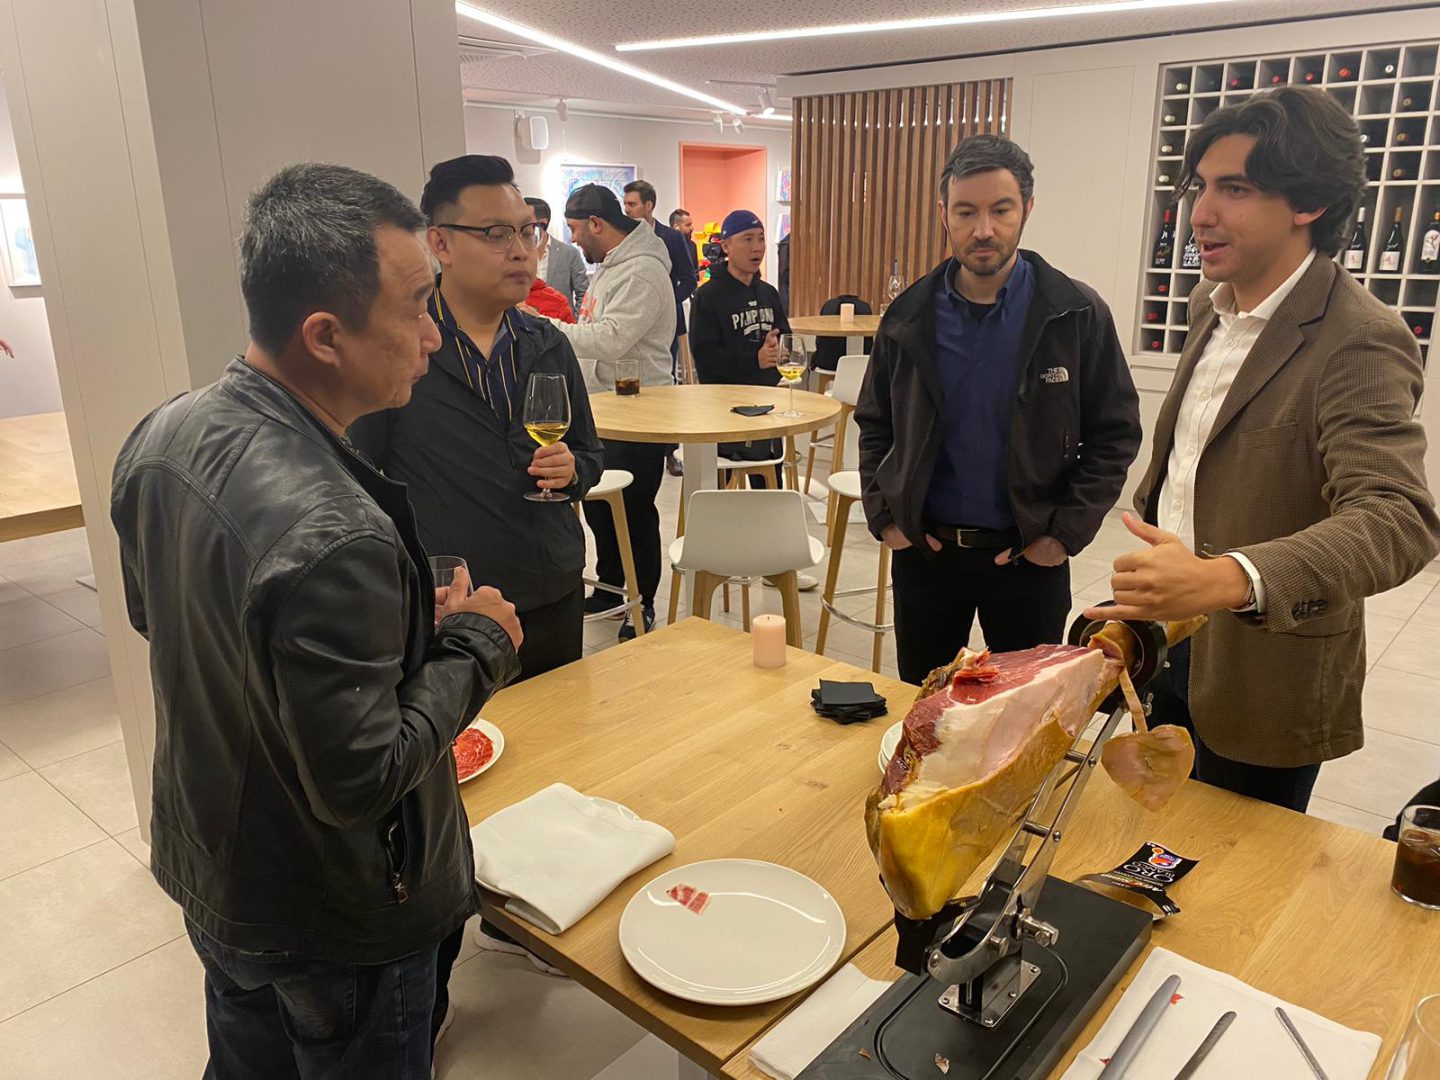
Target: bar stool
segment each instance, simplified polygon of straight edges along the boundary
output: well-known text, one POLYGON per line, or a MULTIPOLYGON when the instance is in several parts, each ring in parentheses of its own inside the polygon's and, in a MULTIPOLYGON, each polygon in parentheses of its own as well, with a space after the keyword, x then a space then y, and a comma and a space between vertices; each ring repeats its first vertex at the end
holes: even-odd
POLYGON ((742 487, 742 478, 757 474, 767 479, 767 484, 775 478, 777 466, 782 468, 792 490, 798 489, 798 458, 793 435, 786 435, 784 439, 784 447, 782 456, 756 461, 718 457, 717 463, 724 480, 723 488, 734 489, 742 487))
MULTIPOLYGON (((832 433, 823 439, 812 438, 808 452, 803 491, 809 494, 814 467, 816 446, 823 446, 830 451, 832 473, 844 459, 844 445, 849 418, 853 414, 869 359, 868 354, 849 354, 840 358, 827 396, 842 402, 842 409, 832 433)), ((829 524, 827 512, 827 529, 829 524)))
MULTIPOLYGON (((874 623, 842 613, 834 604, 838 598, 870 592, 869 587, 836 591, 851 507, 862 498, 860 475, 856 466, 830 475, 828 483, 834 505, 827 538, 830 551, 815 648, 816 655, 823 655, 832 615, 842 621, 868 631, 873 635, 872 670, 880 672, 884 636, 893 629, 893 622, 885 623, 886 596, 890 565, 890 548, 881 542, 875 591, 876 599, 874 623)), ((851 443, 843 443, 844 465, 858 465, 858 449, 851 443)))
MULTIPOLYGON (((625 581, 625 589, 603 583, 588 576, 583 579, 596 590, 615 594, 620 600, 611 608, 584 615, 585 622, 608 618, 618 611, 630 609, 637 637, 645 634, 644 621, 640 610, 641 601, 628 531, 628 522, 623 501, 623 492, 633 481, 633 474, 627 470, 603 470, 599 481, 585 494, 585 501, 602 501, 610 505, 625 581)), ((580 504, 573 502, 574 511, 580 517, 580 504)))

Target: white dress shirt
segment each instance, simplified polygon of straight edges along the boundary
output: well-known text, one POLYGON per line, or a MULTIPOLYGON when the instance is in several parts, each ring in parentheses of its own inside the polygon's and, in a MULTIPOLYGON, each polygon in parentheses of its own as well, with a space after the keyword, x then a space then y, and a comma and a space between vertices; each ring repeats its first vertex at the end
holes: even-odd
MULTIPOLYGON (((1313 249, 1299 267, 1251 312, 1237 311, 1233 288, 1226 282, 1218 286, 1210 297, 1219 320, 1192 373, 1177 416, 1172 446, 1157 508, 1158 527, 1179 537, 1188 549, 1195 551, 1194 520, 1195 483, 1199 460, 1221 408, 1245 360, 1265 326, 1317 257, 1313 249)), ((1244 568, 1255 589, 1255 610, 1264 613, 1264 584, 1251 561, 1237 552, 1226 553, 1244 568)))
POLYGON ((539 256, 537 271, 537 276, 548 284, 548 269, 550 250, 549 241, 546 241, 543 253, 539 256))

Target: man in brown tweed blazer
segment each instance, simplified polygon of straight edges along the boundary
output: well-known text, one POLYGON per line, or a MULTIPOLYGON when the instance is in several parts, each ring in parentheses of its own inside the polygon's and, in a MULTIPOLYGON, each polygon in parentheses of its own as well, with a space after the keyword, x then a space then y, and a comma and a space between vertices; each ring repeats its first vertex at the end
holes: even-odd
POLYGON ((1151 546, 1116 559, 1110 617, 1171 619, 1211 613, 1210 621, 1153 682, 1152 721, 1184 724, 1196 738, 1198 780, 1304 811, 1321 764, 1362 746, 1361 695, 1365 672, 1363 600, 1410 579, 1436 555, 1440 529, 1423 471, 1425 434, 1413 415, 1424 383, 1418 348, 1404 322, 1334 262, 1364 191, 1363 151, 1354 122, 1322 91, 1287 87, 1213 113, 1188 145, 1180 189, 1194 198, 1190 222, 1201 250, 1205 278, 1190 295, 1190 329, 1174 381, 1156 422, 1151 461, 1135 498, 1142 520, 1126 515, 1127 526, 1151 546))

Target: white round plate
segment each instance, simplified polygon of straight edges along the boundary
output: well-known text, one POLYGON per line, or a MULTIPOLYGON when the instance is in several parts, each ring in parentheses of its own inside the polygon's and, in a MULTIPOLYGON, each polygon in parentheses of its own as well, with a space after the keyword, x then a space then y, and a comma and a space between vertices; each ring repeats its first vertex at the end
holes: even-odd
POLYGON ((643 887, 628 904, 619 923, 619 941, 626 960, 640 977, 658 989, 690 1001, 720 1005, 744 1005, 778 1000, 814 984, 828 973, 842 953, 846 932, 844 916, 837 902, 815 881, 782 865, 752 860, 724 859, 690 864, 667 871, 643 887), (669 894, 679 885, 708 894, 708 901, 687 906, 669 894))
POLYGON ((494 750, 490 760, 474 772, 464 777, 458 778, 459 783, 465 783, 484 773, 497 762, 505 749, 505 741, 503 733, 498 727, 480 717, 476 717, 466 728, 479 730, 491 740, 494 750))
POLYGON ((879 768, 882 773, 886 772, 889 764, 900 741, 903 729, 903 720, 897 722, 887 729, 882 738, 879 754, 879 768))

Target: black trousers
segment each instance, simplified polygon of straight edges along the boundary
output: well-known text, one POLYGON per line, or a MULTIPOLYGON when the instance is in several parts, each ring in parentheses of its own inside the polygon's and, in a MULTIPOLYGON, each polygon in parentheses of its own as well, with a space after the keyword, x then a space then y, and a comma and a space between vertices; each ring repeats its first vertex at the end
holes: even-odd
POLYGON ((1152 694, 1150 724, 1174 724, 1190 730, 1197 755, 1191 777, 1214 786, 1302 813, 1306 811, 1320 768, 1319 764, 1287 768, 1280 768, 1248 764, 1221 756, 1206 746, 1193 723, 1188 706, 1188 686, 1190 673, 1191 643, 1187 640, 1170 651, 1168 664, 1145 689, 1152 694))
MULTIPOLYGON (((664 474, 666 450, 665 445, 603 440, 605 469, 622 469, 632 473, 634 482, 622 492, 639 589, 644 605, 652 606, 661 575, 661 542, 658 512, 655 501, 664 474)), ((588 501, 583 504, 586 520, 594 536, 597 550, 597 580, 615 587, 624 587, 624 575, 611 510, 605 502, 588 501)))
POLYGON ((933 668, 949 664, 968 641, 977 612, 987 646, 995 652, 1017 650, 1062 641, 1071 600, 1069 563, 1047 568, 1024 562, 1003 566, 994 565, 1000 550, 963 549, 950 542, 938 552, 913 547, 892 553, 892 578, 898 670, 902 680, 919 685, 933 668))
POLYGON ((519 681, 539 675, 581 658, 583 651, 583 616, 584 584, 579 582, 571 594, 551 604, 518 613, 524 637, 518 655, 521 666, 519 681))

